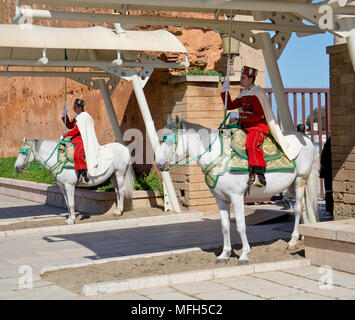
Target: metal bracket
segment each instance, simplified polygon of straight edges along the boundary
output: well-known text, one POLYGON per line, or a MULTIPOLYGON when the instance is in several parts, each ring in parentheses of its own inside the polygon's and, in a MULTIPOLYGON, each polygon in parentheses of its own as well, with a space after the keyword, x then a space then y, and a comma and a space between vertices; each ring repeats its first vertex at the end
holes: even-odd
MULTIPOLYGON (((269 19, 273 24, 279 24, 300 25, 304 25, 299 17, 292 15, 293 14, 274 12, 265 12, 264 15, 265 15, 265 19, 269 19)), ((286 47, 288 42, 292 35, 292 32, 281 32, 277 31, 275 35, 271 38, 275 51, 276 58, 279 59, 279 58, 286 47)))
MULTIPOLYGON (((67 77, 75 81, 85 85, 90 88, 95 89, 100 89, 100 86, 98 82, 98 79, 93 79, 93 77, 89 75, 84 75, 72 74, 68 72, 67 77)), ((119 78, 114 76, 108 75, 109 79, 106 84, 108 88, 110 95, 110 97, 118 84, 120 79, 119 78)))
MULTIPOLYGON (((258 39, 257 34, 252 32, 246 28, 240 28, 232 27, 232 30, 231 37, 236 39, 245 44, 255 49, 260 49, 262 48, 262 44, 260 40, 258 39)), ((229 34, 229 26, 227 25, 225 26, 219 26, 215 28, 218 32, 229 34)))

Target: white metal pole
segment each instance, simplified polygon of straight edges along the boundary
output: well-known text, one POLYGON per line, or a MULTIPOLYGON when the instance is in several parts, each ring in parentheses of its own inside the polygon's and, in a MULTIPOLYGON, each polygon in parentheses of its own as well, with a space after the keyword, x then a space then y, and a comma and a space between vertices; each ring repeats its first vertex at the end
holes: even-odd
POLYGON ((355 73, 355 28, 353 28, 350 32, 349 38, 348 36, 347 39, 347 43, 349 52, 353 66, 354 71, 355 73))
MULTIPOLYGON (((136 73, 132 78, 132 83, 133 87, 138 103, 144 122, 146 127, 147 133, 153 149, 154 153, 155 153, 159 144, 159 140, 154 124, 154 122, 151 116, 148 104, 146 100, 142 86, 139 77, 136 73)), ((161 172, 162 176, 170 202, 172 206, 173 210, 178 211, 176 212, 181 212, 180 206, 178 201, 174 187, 169 172, 161 172)))
POLYGON ((104 79, 97 79, 98 83, 100 87, 100 91, 110 120, 111 125, 115 135, 116 141, 123 144, 123 139, 121 131, 118 123, 117 116, 114 109, 107 85, 104 79))
MULTIPOLYGON (((114 109, 107 85, 104 79, 97 79, 98 83, 100 87, 100 90, 105 106, 115 137, 117 142, 122 143, 123 145, 123 140, 121 131, 118 123, 117 116, 114 109)), ((88 50, 89 56, 91 60, 96 61, 97 57, 95 50, 88 50)))
POLYGON ((264 58, 272 86, 282 126, 284 131, 294 131, 294 127, 291 114, 289 107, 282 80, 275 53, 271 39, 268 33, 265 32, 259 35, 261 36, 263 47, 262 49, 264 58))

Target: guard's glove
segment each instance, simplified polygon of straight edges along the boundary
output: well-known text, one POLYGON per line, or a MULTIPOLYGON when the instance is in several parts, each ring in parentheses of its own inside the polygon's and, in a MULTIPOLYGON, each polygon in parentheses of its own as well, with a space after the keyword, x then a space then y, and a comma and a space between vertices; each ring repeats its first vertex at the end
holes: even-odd
POLYGON ((229 89, 230 85, 230 80, 228 79, 223 83, 222 88, 223 92, 225 92, 229 89))

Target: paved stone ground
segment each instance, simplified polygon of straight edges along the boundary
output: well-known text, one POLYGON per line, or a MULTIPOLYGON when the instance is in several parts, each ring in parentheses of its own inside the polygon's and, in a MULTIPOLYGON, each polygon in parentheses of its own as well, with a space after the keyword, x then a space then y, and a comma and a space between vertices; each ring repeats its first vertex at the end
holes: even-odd
POLYGON ((320 282, 322 274, 317 266, 306 266, 278 271, 258 273, 247 276, 241 276, 207 281, 203 281, 137 290, 136 291, 90 297, 85 297, 65 290, 48 282, 39 280, 35 281, 32 289, 18 289, 18 278, 0 280, 0 299, 69 299, 80 299, 141 300, 338 300, 355 300, 355 275, 338 271, 332 269, 332 284, 325 289, 320 282))
MULTIPOLYGON (((197 247, 220 246, 222 242, 220 220, 212 218, 203 218, 198 221, 186 221, 156 226, 146 226, 87 233, 44 236, 40 234, 21 237, 0 239, 0 299, 88 299, 40 279, 39 272, 44 267, 72 264, 112 257, 126 256, 144 253, 164 252, 170 250, 197 247), (25 265, 30 265, 33 271, 33 289, 19 289, 19 281, 23 275, 20 268, 25 265)), ((321 289, 318 283, 321 276, 317 267, 301 267, 299 268, 215 280, 181 284, 169 287, 154 288, 112 295, 99 296, 93 299, 355 299, 355 275, 333 271, 333 289, 321 289)), ((248 239, 251 243, 289 237, 289 232, 278 230, 274 227, 286 228, 289 223, 280 223, 257 226, 247 226, 248 239)), ((25 215, 21 211, 26 206, 32 207, 35 216, 37 205, 23 200, 22 206, 15 200, 4 197, 0 197, 0 203, 1 213, 5 213, 6 206, 13 208, 12 214, 16 217, 25 215), (13 200, 18 206, 10 206, 13 200)), ((232 243, 240 243, 240 239, 235 230, 235 224, 231 223, 232 243)), ((49 207, 48 211, 44 210, 39 212, 54 214, 57 208, 49 207)))
POLYGON ((66 209, 48 205, 46 205, 30 201, 1 194, 0 195, 0 224, 9 224, 7 223, 22 221, 36 218, 36 219, 52 217, 57 217, 67 213, 66 209))

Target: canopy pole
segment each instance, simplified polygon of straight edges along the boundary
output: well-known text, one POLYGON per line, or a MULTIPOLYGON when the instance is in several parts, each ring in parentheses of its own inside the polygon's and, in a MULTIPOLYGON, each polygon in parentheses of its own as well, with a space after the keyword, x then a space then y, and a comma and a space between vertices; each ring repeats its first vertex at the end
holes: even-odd
POLYGON ((350 29, 350 34, 348 38, 347 36, 347 43, 350 56, 353 65, 354 73, 355 71, 355 29, 354 27, 351 31, 350 29))
MULTIPOLYGON (((149 139, 151 143, 154 152, 155 154, 159 145, 159 140, 152 117, 151 116, 148 104, 138 75, 134 74, 132 77, 132 83, 133 87, 138 103, 145 125, 149 139)), ((164 184, 165 185, 169 200, 171 204, 173 209, 177 212, 181 212, 180 206, 178 201, 171 177, 169 172, 161 172, 164 184)))
POLYGON ((99 79, 97 80, 99 85, 101 94, 110 120, 111 125, 115 135, 116 141, 123 144, 123 139, 121 131, 118 123, 117 116, 115 112, 109 92, 107 85, 104 79, 99 79))
POLYGON ((275 97, 282 127, 283 131, 295 131, 294 127, 291 114, 288 103, 278 64, 273 45, 269 34, 265 32, 260 34, 261 39, 263 47, 262 48, 264 58, 270 79, 273 90, 275 97))
MULTIPOLYGON (((106 83, 104 79, 98 79, 97 82, 99 84, 101 95, 103 99, 108 116, 115 136, 116 141, 123 144, 123 139, 121 131, 118 122, 117 116, 114 109, 108 88, 106 83)), ((91 60, 96 60, 96 54, 95 50, 88 50, 89 54, 91 60)))

